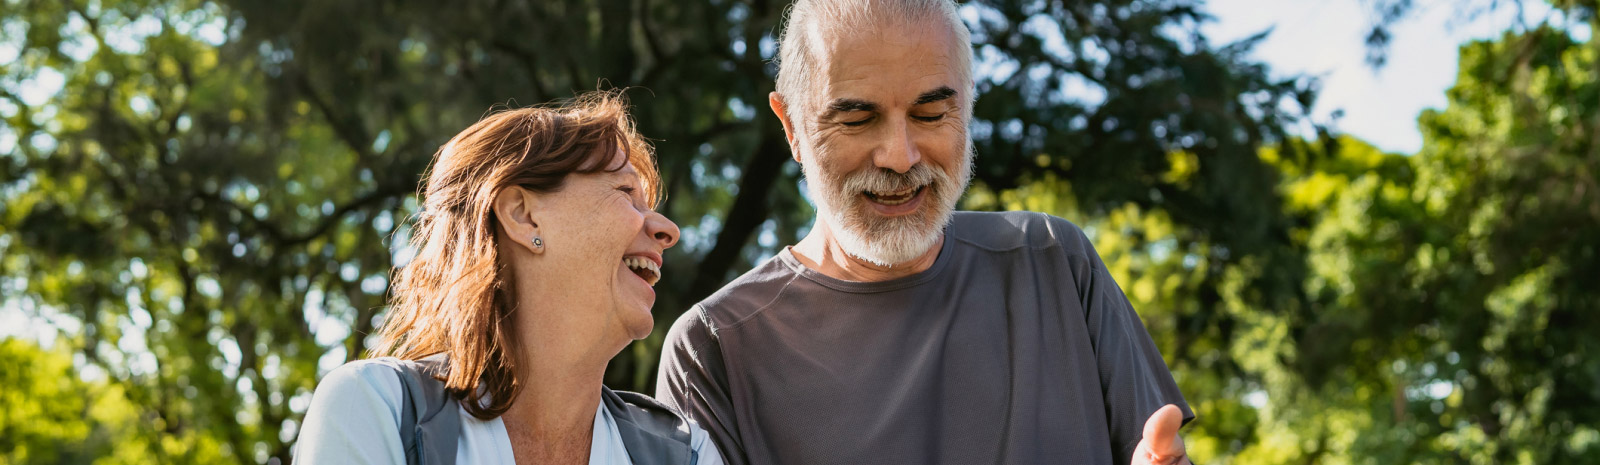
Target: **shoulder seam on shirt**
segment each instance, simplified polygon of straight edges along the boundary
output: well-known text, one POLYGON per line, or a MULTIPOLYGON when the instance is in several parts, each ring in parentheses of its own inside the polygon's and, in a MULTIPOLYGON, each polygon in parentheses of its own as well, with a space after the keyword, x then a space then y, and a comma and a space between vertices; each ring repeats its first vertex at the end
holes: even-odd
POLYGON ((1042 250, 1060 246, 1059 242, 1054 242, 1044 245, 1022 244, 1011 247, 992 247, 985 244, 981 244, 966 238, 953 235, 946 235, 958 241, 988 252, 1009 252, 1021 249, 1042 250))
MULTIPOLYGON (((1036 245, 1025 243, 1013 247, 1005 248, 990 247, 973 241, 967 238, 947 233, 946 236, 984 251, 999 253, 1005 253, 1023 249, 1027 249, 1031 251, 1047 250, 1051 248, 1060 248, 1070 255, 1075 256, 1087 262, 1090 273, 1109 270, 1096 262, 1102 261, 1091 257, 1087 250, 1076 250, 1068 248, 1062 246, 1062 241, 1067 239, 1054 234, 1057 238, 1043 245, 1036 245)), ((1026 211, 1029 215, 1037 217, 1053 232, 1058 232, 1051 220, 1056 217, 1042 212, 1026 211)), ((1074 224, 1074 228, 1079 236, 1092 248, 1092 243, 1082 229, 1074 224)))
MULTIPOLYGON (((791 276, 774 294, 770 301, 753 311, 749 314, 727 325, 727 329, 734 329, 751 320, 758 316, 768 309, 772 307, 794 282, 801 277, 801 273, 790 272, 791 276)), ((709 315, 706 315, 708 326, 710 326, 709 321, 709 315)))
MULTIPOLYGON (((1070 250, 1062 247, 1061 242, 1063 238, 1058 237, 1054 240, 1042 245, 1038 245, 1030 244, 1025 242, 1016 246, 1003 248, 993 247, 983 244, 978 243, 968 238, 952 234, 947 234, 946 237, 953 238, 958 241, 972 246, 979 249, 991 252, 1011 252, 1019 249, 1040 250, 1044 250, 1052 248, 1062 248, 1071 254, 1076 255, 1082 258, 1088 258, 1088 254, 1082 250, 1070 250)), ((1051 216, 1040 212, 1030 212, 1034 216, 1040 217, 1048 228, 1050 222, 1051 216)), ((1091 259, 1091 269, 1099 269, 1093 265, 1091 259)))
POLYGON ((1099 256, 1098 251, 1094 251, 1094 244, 1082 227, 1064 218, 1055 217, 1044 213, 1038 213, 1044 217, 1047 224, 1051 223, 1052 218, 1058 219, 1071 226, 1071 230, 1080 238, 1084 241, 1086 247, 1075 251, 1074 253, 1087 262, 1091 272, 1102 271, 1107 271, 1109 274, 1109 269, 1104 267, 1102 262, 1103 258, 1099 256))
MULTIPOLYGON (((1075 232, 1075 236, 1082 239, 1086 244, 1087 248, 1077 249, 1063 249, 1087 262, 1091 272, 1099 271, 1104 269, 1096 263, 1100 261, 1097 251, 1092 257, 1089 252, 1093 247, 1093 243, 1082 228, 1069 220, 1040 212, 1031 212, 1042 218, 1047 227, 1049 227, 1052 231, 1056 231, 1052 219, 1058 219, 1066 223, 1071 226, 1070 230, 1065 232, 1075 232)), ((1051 242, 1051 247, 1060 247, 1063 237, 1051 242)))
POLYGON ((956 240, 974 247, 988 252, 1001 253, 1006 253, 1016 251, 1022 249, 1027 249, 1031 251, 1046 250, 1053 248, 1060 248, 1070 255, 1083 259, 1087 262, 1091 272, 1096 271, 1100 271, 1104 269, 1096 264, 1096 260, 1092 260, 1086 252, 1081 250, 1072 250, 1062 247, 1059 241, 1052 241, 1050 244, 1039 246, 1030 245, 1026 244, 1008 248, 994 248, 985 246, 964 238, 956 237, 956 240))
POLYGON ((715 343, 720 346, 720 335, 718 334, 719 328, 713 324, 707 310, 703 305, 695 304, 691 311, 697 313, 697 317, 706 328, 710 336, 702 341, 691 341, 690 348, 696 352, 701 352, 710 344, 715 343))

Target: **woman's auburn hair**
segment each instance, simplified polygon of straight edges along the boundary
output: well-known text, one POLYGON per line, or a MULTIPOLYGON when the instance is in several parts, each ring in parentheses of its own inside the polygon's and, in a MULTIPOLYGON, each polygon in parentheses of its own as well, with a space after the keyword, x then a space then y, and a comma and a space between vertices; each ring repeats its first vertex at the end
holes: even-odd
POLYGON ((444 352, 450 358, 446 371, 438 375, 469 414, 487 421, 506 412, 526 381, 515 377, 523 349, 514 325, 517 300, 510 270, 498 254, 497 233, 501 226, 491 207, 496 196, 505 189, 518 187, 539 193, 557 192, 570 174, 622 170, 624 161, 638 172, 647 204, 654 206, 660 197, 660 181, 651 147, 635 130, 620 91, 586 93, 562 105, 503 110, 491 113, 455 136, 436 152, 421 190, 421 206, 409 242, 416 255, 393 275, 388 311, 379 330, 380 340, 369 355, 416 360, 444 352))

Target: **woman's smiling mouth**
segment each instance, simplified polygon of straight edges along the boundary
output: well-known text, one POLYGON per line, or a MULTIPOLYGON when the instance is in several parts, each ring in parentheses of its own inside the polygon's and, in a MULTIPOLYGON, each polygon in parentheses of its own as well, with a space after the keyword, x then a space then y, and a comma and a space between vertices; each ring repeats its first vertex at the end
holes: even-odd
POLYGON ((642 257, 624 257, 623 262, 632 272, 644 280, 648 285, 653 286, 660 280, 661 274, 660 267, 655 261, 642 257))

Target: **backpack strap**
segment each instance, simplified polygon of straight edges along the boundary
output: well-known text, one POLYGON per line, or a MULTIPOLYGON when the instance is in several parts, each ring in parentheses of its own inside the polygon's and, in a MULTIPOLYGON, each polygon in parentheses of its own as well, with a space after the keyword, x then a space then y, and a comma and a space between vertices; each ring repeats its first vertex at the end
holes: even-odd
MULTIPOLYGON (((441 379, 448 365, 448 358, 442 353, 416 361, 385 358, 376 360, 395 369, 403 387, 403 398, 400 431, 408 465, 454 465, 461 427, 459 403, 450 393, 441 379)), ((698 463, 698 452, 692 449, 689 422, 669 407, 648 396, 626 391, 613 391, 602 386, 602 403, 616 421, 621 438, 634 465, 693 465, 698 463)))
POLYGON ((672 409, 645 395, 624 391, 614 391, 602 386, 602 403, 615 419, 623 442, 633 463, 637 465, 695 465, 698 461, 697 452, 692 449, 689 422, 672 409))
POLYGON ((399 429, 406 456, 407 465, 454 465, 461 426, 459 403, 449 392, 441 378, 448 365, 448 358, 442 353, 419 360, 403 360, 391 358, 376 359, 382 363, 395 369, 403 387, 402 415, 399 429))

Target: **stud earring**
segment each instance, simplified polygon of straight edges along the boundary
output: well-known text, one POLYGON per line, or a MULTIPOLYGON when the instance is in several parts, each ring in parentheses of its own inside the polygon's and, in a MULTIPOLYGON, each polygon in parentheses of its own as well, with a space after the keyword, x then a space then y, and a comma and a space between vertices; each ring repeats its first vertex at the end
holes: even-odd
POLYGON ((535 235, 532 239, 532 244, 535 248, 542 249, 544 245, 541 237, 535 235))

